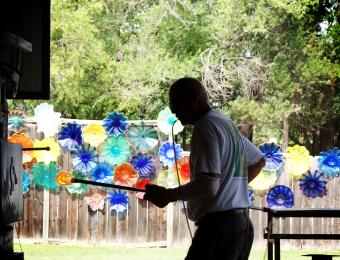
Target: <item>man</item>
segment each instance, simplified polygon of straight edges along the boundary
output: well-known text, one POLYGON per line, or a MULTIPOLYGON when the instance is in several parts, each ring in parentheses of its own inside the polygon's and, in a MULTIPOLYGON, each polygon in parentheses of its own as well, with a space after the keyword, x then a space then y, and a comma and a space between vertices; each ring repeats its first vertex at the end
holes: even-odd
POLYGON ((241 135, 233 122, 224 115, 211 109, 208 102, 208 97, 205 89, 199 81, 193 78, 181 78, 172 85, 169 92, 170 108, 184 126, 188 124, 194 125, 191 143, 190 164, 191 182, 169 190, 156 185, 147 185, 144 198, 160 207, 164 207, 170 202, 181 200, 188 201, 188 216, 198 226, 189 249, 186 259, 202 259, 206 260, 213 259, 219 260, 224 259, 248 259, 253 239, 253 228, 248 213, 249 204, 247 185, 260 171, 264 165, 264 161, 258 149, 249 141, 241 135))

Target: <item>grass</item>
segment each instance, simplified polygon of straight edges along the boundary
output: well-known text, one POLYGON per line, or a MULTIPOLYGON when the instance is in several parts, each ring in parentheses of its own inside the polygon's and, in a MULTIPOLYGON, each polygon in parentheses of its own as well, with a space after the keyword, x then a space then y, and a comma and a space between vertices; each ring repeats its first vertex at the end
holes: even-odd
MULTIPOLYGON (((187 251, 187 247, 162 248, 154 247, 143 248, 139 247, 120 247, 114 246, 110 247, 106 246, 64 245, 66 244, 40 244, 22 243, 22 249, 26 260, 44 260, 46 259, 51 260, 87 260, 91 259, 98 260, 110 259, 119 260, 183 260, 187 251)), ((301 255, 313 253, 335 254, 340 255, 340 251, 327 251, 327 252, 303 250, 281 250, 281 259, 286 260, 304 260, 311 259, 311 257, 305 257, 301 255)), ((264 256, 265 250, 263 249, 253 249, 251 253, 250 260, 262 260, 264 256)), ((20 252, 20 248, 19 244, 15 244, 14 247, 15 252, 20 252)))

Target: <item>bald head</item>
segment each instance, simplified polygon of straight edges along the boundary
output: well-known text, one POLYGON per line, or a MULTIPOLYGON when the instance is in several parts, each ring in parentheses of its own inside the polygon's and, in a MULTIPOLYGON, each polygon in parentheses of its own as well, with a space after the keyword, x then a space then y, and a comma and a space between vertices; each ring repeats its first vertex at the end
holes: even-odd
POLYGON ((209 109, 210 109, 208 100, 208 96, 206 90, 199 80, 194 78, 186 77, 178 80, 171 85, 169 93, 170 105, 171 111, 176 114, 182 123, 193 123, 200 115, 201 114, 209 109), (185 115, 191 112, 191 115, 185 115))

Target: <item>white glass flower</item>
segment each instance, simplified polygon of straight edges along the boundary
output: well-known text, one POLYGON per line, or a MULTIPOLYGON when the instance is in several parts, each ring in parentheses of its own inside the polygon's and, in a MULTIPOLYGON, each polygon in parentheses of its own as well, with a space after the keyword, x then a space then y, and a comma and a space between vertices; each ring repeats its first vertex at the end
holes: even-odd
POLYGON ((161 111, 160 112, 158 115, 157 122, 158 120, 157 125, 161 132, 162 132, 167 135, 170 135, 172 131, 172 125, 174 124, 174 132, 175 135, 182 131, 184 127, 183 126, 173 113, 171 113, 171 111, 169 107, 167 107, 161 111), (174 123, 175 121, 176 121, 175 125, 174 123))
POLYGON ((37 124, 37 131, 39 132, 43 132, 46 139, 48 137, 52 137, 59 131, 59 127, 61 124, 61 120, 60 118, 61 114, 54 111, 53 105, 49 105, 48 103, 43 103, 39 105, 34 109, 34 115, 33 119, 37 124))

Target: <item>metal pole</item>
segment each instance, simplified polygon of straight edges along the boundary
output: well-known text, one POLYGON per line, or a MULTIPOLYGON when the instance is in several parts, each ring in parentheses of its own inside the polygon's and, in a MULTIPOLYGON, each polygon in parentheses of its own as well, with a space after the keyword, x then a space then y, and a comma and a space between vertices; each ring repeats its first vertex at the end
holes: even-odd
POLYGON ((139 192, 146 192, 146 190, 144 189, 137 188, 133 187, 125 186, 118 185, 105 183, 97 182, 86 180, 79 179, 75 178, 73 178, 72 181, 72 183, 82 183, 91 185, 107 187, 112 188, 127 190, 139 192))

